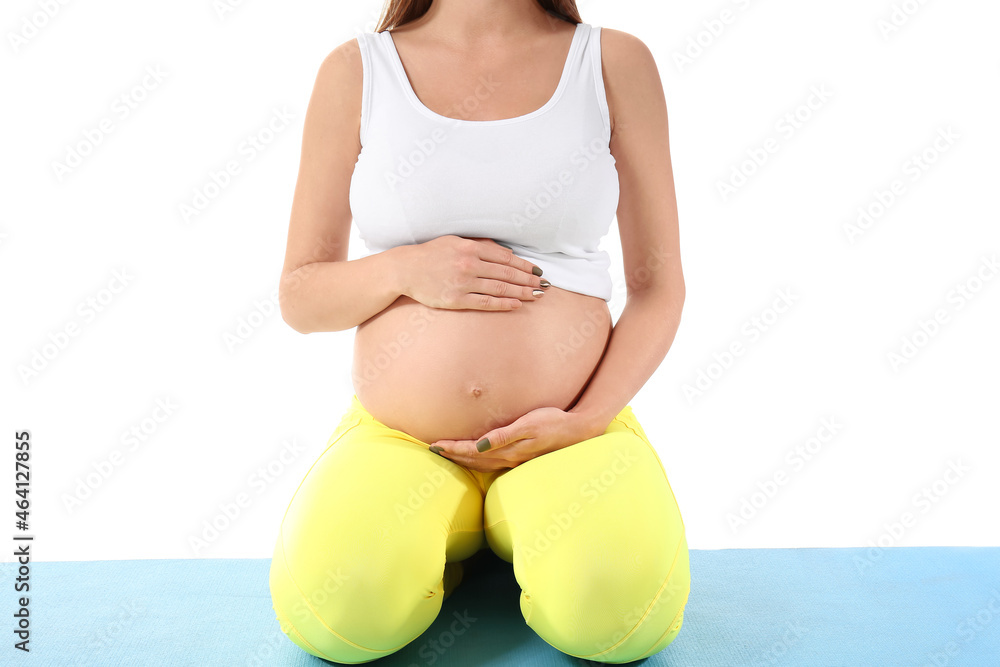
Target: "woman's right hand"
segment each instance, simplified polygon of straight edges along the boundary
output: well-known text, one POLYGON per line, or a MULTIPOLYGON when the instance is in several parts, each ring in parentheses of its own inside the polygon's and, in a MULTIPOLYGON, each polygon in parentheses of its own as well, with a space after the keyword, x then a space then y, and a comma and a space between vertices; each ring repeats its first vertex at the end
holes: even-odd
POLYGON ((487 238, 467 238, 454 235, 444 235, 423 243, 409 246, 409 254, 404 257, 405 295, 427 306, 445 309, 467 309, 497 311, 513 310, 520 307, 522 301, 535 301, 543 294, 540 277, 533 273, 534 264, 513 254, 511 250, 487 238))

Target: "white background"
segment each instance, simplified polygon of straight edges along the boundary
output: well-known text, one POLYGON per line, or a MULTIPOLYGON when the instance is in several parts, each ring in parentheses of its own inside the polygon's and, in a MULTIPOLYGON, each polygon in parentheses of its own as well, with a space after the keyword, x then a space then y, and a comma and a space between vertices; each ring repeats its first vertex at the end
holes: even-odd
MULTIPOLYGON (((893 15, 893 1, 701 3, 599 2, 579 2, 584 21, 640 37, 657 58, 668 104, 687 293, 681 327, 666 360, 630 404, 661 455, 683 514, 690 548, 1000 545, 997 518, 1000 280, 983 262, 1000 256, 996 198, 1000 5, 985 1, 905 3, 913 13, 888 35, 878 27, 893 15), (904 190, 853 242, 845 229, 898 178, 904 190), (948 319, 899 367, 889 360, 940 308, 948 319), (719 190, 770 137, 778 148, 727 197, 719 190), (797 464, 788 456, 819 433, 808 461, 797 464), (772 321, 768 310, 783 289, 793 303, 772 321), (684 394, 703 372, 714 377, 697 397, 684 394), (715 357, 739 341, 744 352, 723 366, 715 357), (772 323, 756 339, 747 334, 756 316, 772 323), (792 136, 780 129, 787 113, 802 119, 792 136), (914 173, 911 160, 927 152, 933 163, 914 173), (808 109, 811 91, 821 87, 830 97, 808 109), (953 141, 934 150, 935 136, 950 127, 953 141), (825 419, 839 424, 832 438, 819 430, 825 419), (764 493, 776 472, 785 483, 764 493), (709 29, 725 9, 732 20, 709 29), (909 512, 911 525, 890 531, 909 512), (967 284, 972 300, 954 297, 967 284)), ((323 447, 349 401, 352 331, 300 335, 283 323, 273 300, 282 263, 305 112, 318 66, 333 47, 376 25, 380 2, 243 2, 224 14, 211 2, 142 3, 105 0, 63 5, 24 45, 11 42, 40 11, 37 2, 4 2, 0 78, 3 147, 0 180, 0 305, 3 338, 1 540, 14 531, 13 433, 32 431, 31 524, 36 560, 270 557, 281 518, 295 488, 323 447), (180 212, 230 159, 242 169, 200 214, 186 221, 180 212), (208 546, 193 548, 190 540, 242 492, 252 503, 208 546), (60 177, 54 167, 107 117, 114 127, 78 166, 60 177), (278 108, 293 119, 250 159, 240 145, 266 128, 278 108), (142 85, 148 67, 165 73, 123 119, 114 100, 142 85), (292 440, 303 450, 286 466, 275 462, 292 440), (133 449, 123 438, 132 428, 148 429, 133 449), (116 294, 108 291, 117 270, 130 278, 116 294), (256 473, 270 464, 279 472, 261 485, 256 473), (87 314, 87 300, 106 298, 100 313, 87 314), (60 333, 74 322, 80 329, 57 348, 60 333), (177 406, 159 423, 158 400, 177 406), (250 336, 229 344, 248 320, 250 336)), ((623 275, 617 225, 604 240, 618 285, 623 275)), ((617 320, 626 296, 619 288, 610 307, 617 320)), ((364 253, 355 231, 350 257, 364 253)))

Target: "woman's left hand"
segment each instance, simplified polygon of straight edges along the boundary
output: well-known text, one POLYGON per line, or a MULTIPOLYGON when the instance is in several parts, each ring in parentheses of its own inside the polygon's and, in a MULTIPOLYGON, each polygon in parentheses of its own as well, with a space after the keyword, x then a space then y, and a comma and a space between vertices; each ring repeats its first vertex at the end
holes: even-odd
MULTIPOLYGON (((490 430, 477 440, 441 440, 431 443, 431 451, 467 468, 483 472, 489 472, 515 467, 526 461, 600 435, 594 432, 592 424, 578 413, 569 412, 553 407, 542 407, 528 412, 510 424, 490 430), (480 452, 476 443, 488 440, 488 448, 480 452)), ((487 447, 487 443, 483 442, 482 447, 487 447)))

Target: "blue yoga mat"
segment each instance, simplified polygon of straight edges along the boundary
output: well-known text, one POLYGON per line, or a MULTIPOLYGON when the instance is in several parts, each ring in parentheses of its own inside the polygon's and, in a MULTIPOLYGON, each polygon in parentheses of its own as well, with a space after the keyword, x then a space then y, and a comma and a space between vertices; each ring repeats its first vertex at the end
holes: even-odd
MULTIPOLYGON (((680 635, 665 651, 632 665, 685 667, 761 665, 990 667, 1000 665, 1000 548, 962 547, 909 547, 873 550, 857 548, 691 550, 692 588, 680 635)), ((3 565, 7 628, 0 665, 198 666, 313 666, 334 664, 302 652, 282 634, 272 611, 268 587, 269 559, 228 560, 222 559, 56 562, 34 563, 31 572, 31 655, 13 649, 13 564, 3 565)), ((463 582, 446 601, 434 625, 400 652, 371 663, 384 667, 451 666, 598 665, 557 652, 523 623, 518 604, 519 590, 510 565, 485 549, 468 561, 463 582)))

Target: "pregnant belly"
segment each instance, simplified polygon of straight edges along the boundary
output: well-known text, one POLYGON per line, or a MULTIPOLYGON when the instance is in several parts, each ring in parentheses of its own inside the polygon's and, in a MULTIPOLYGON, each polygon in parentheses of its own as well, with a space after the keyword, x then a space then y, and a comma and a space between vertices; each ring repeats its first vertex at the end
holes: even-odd
POLYGON ((359 326, 355 335, 352 380, 358 400, 377 420, 427 443, 442 439, 476 439, 492 428, 508 424, 535 408, 550 406, 568 410, 576 403, 603 357, 612 329, 612 317, 605 300, 552 286, 535 302, 522 302, 520 309, 509 311, 452 310, 432 308, 405 296, 359 326))

